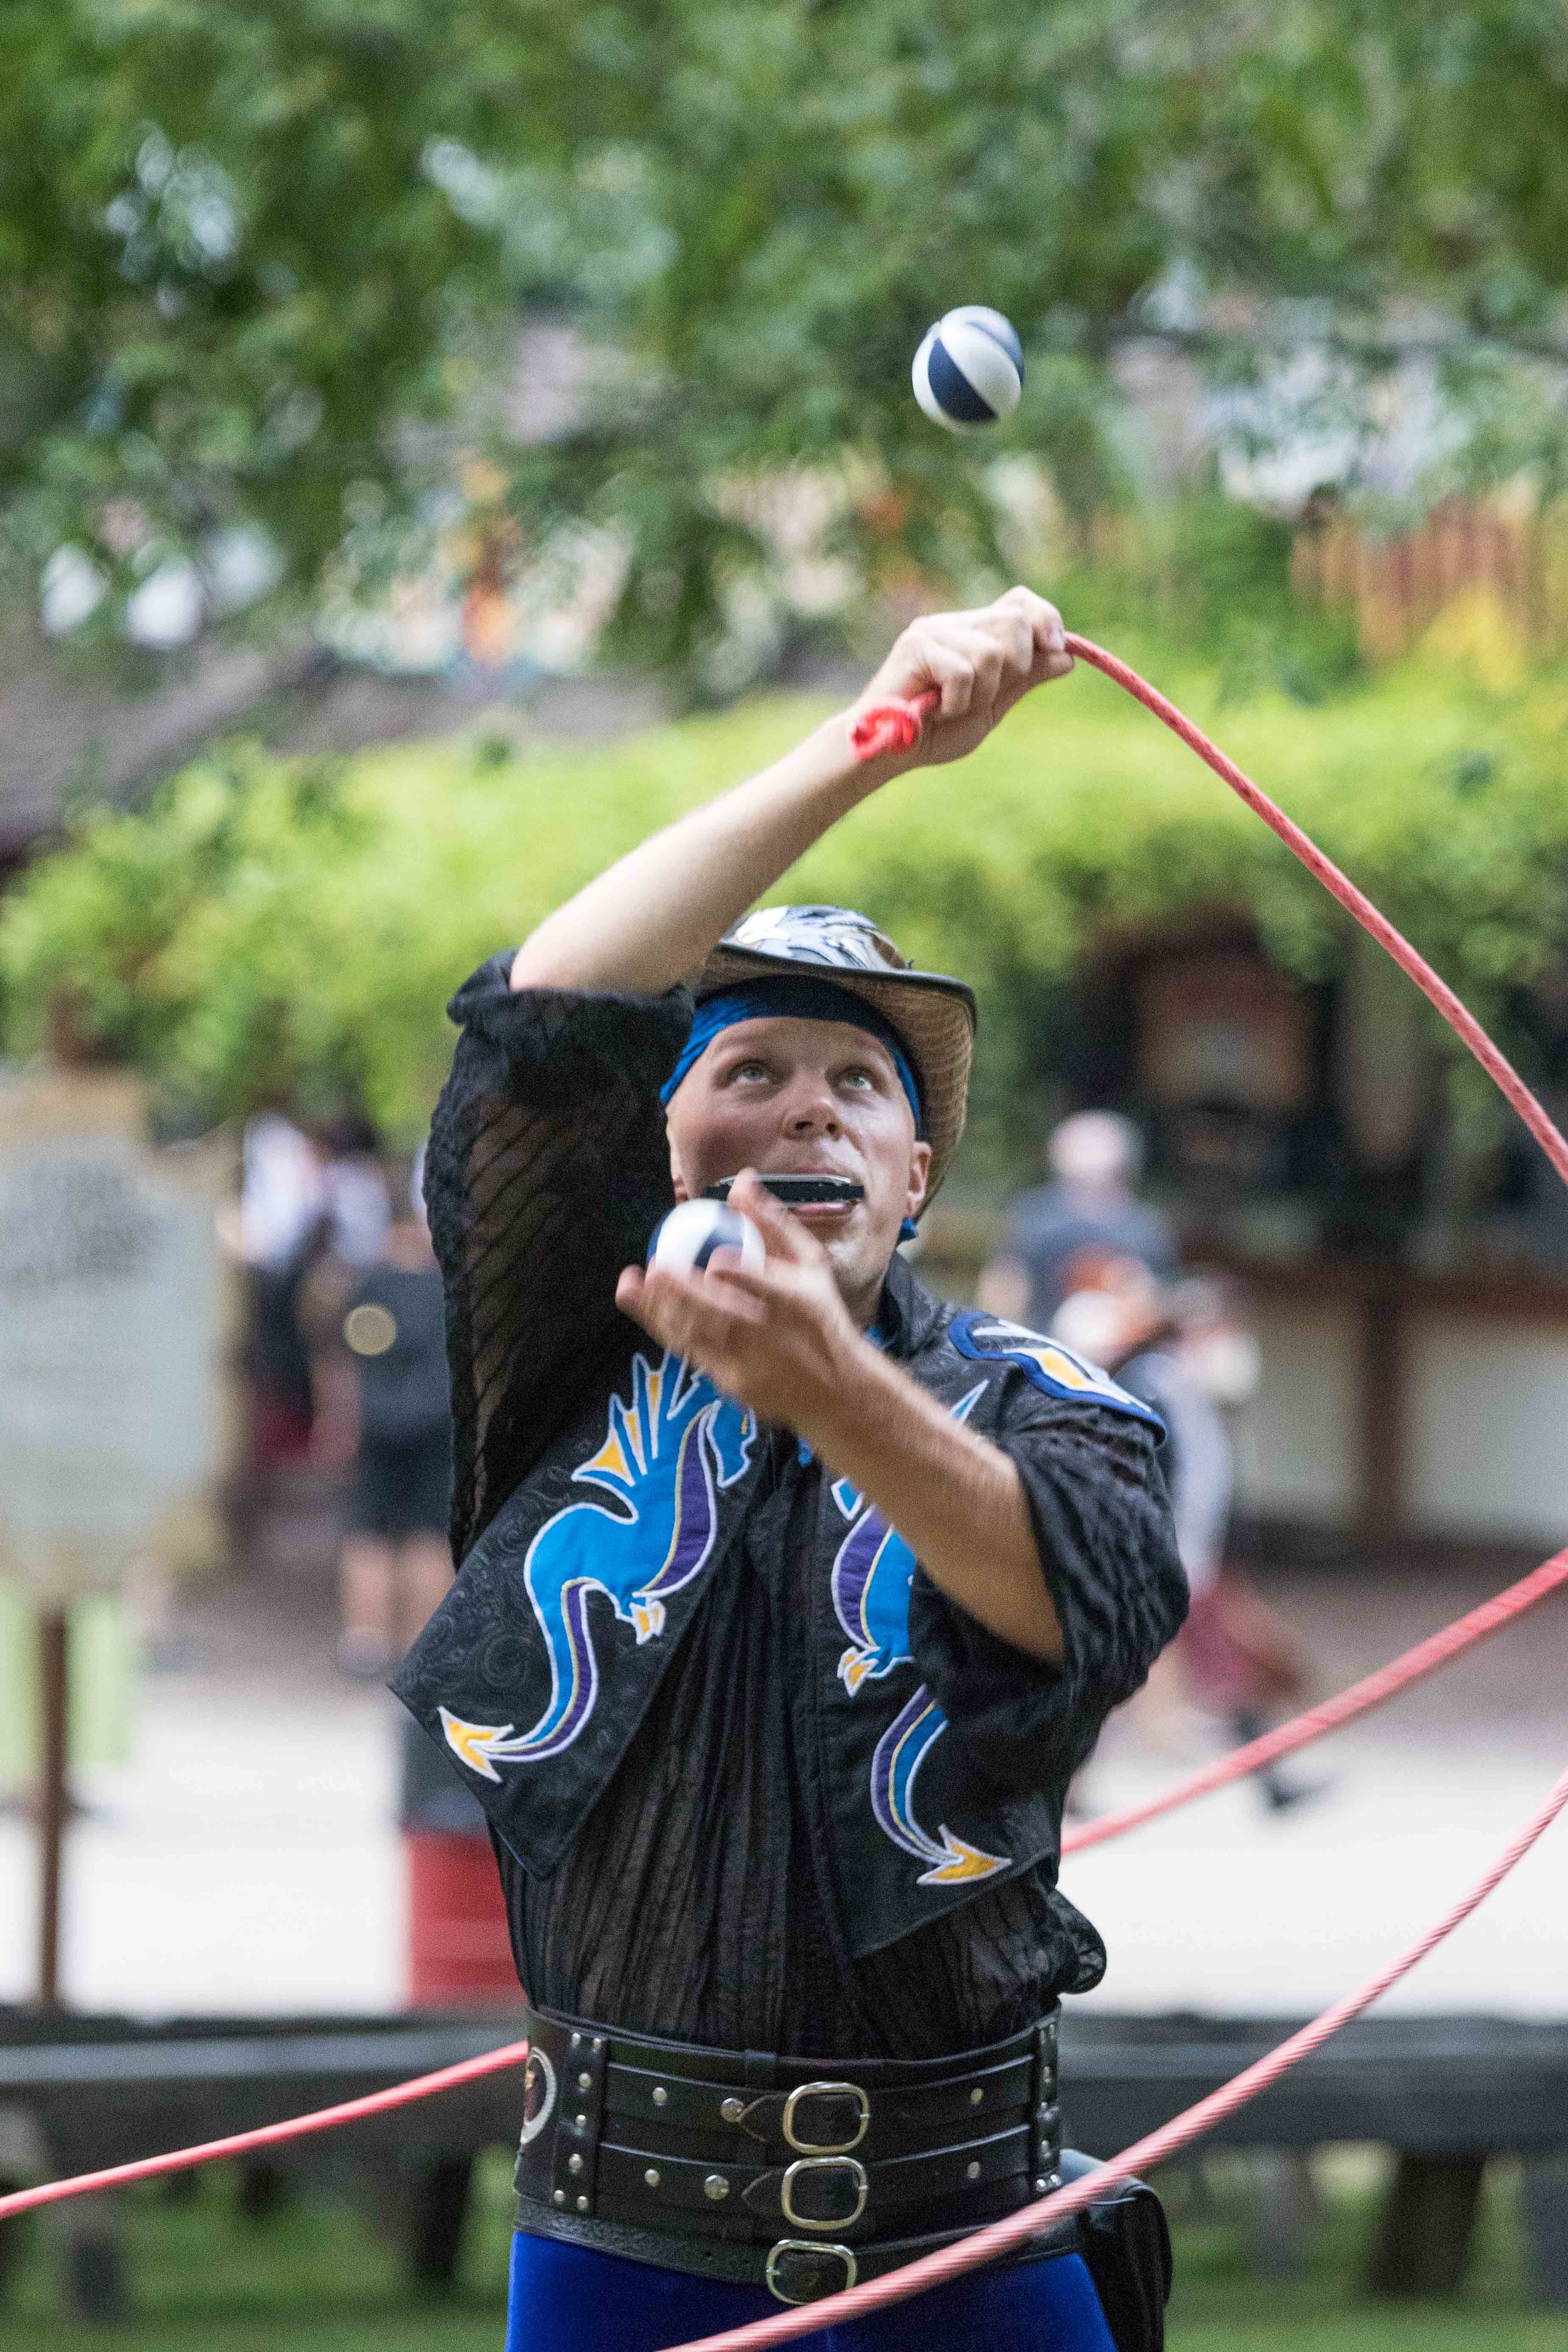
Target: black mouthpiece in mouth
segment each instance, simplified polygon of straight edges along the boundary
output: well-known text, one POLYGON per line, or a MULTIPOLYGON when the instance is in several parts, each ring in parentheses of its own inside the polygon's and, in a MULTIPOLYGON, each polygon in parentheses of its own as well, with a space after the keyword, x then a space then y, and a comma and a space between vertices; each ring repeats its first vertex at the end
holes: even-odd
MULTIPOLYGON (((847 1205, 864 1199, 864 1185, 855 1181, 835 1175, 783 1173, 763 1176, 761 1180, 766 1191, 786 1206, 826 1204, 847 1205)), ((733 1179, 723 1179, 705 1189, 702 1198, 722 1202, 727 1201, 733 1179)))

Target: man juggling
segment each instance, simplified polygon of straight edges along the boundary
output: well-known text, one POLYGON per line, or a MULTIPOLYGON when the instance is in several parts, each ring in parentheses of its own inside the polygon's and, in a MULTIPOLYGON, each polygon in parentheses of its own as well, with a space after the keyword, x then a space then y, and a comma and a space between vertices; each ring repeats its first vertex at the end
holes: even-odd
MULTIPOLYGON (((1099 1980, 1104 1947, 1057 1886, 1064 1791, 1110 1711, 1138 1686, 1186 1608, 1149 1409, 1058 1343, 924 1292, 897 1247, 945 1175, 963 1131, 975 1011, 962 982, 913 969, 863 915, 817 906, 747 910, 837 818, 912 767, 963 759, 1022 697, 1071 668, 1056 609, 1021 588, 983 609, 921 619, 903 633, 865 694, 763 773, 645 841, 465 984, 450 1009, 462 1032, 426 1159, 432 1234, 445 1273, 455 1420, 454 1584, 394 1685, 487 1809, 531 2018, 509 2344, 553 2352, 649 2352, 878 2274, 1044 2194, 1061 2176, 1056 2057, 1058 1999, 1099 1980), (850 739, 862 709, 934 690, 941 698, 916 745, 865 761, 850 739), (649 1247, 670 1210, 728 1192, 728 1208, 680 1249, 649 1247)), ((1136 2187, 1032 2242, 1022 2258, 837 2332, 866 2352, 928 2326, 943 2345, 1142 2352, 1160 2343, 1166 2252, 1157 2205, 1136 2187)))

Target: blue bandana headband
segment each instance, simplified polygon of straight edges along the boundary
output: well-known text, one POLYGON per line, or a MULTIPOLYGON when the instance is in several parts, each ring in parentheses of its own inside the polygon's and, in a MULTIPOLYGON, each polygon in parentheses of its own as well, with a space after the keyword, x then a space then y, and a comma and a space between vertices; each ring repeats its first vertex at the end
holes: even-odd
POLYGON ((915 1120, 917 1136, 924 1136, 924 1115, 919 1085, 906 1049, 893 1024, 865 998, 833 982, 815 978, 791 976, 739 985, 706 998, 697 1007, 690 1034, 671 1075, 659 1091, 666 1106, 699 1058, 718 1035, 730 1027, 752 1019, 786 1017, 847 1024, 872 1034, 889 1055, 915 1120))

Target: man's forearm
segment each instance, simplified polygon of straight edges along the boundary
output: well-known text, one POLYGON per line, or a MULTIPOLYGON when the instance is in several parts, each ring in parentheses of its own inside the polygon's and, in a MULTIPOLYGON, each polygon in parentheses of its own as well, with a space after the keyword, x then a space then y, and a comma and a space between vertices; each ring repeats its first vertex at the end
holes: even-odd
POLYGON ((1022 1480, 1015 1465, 999 1447, 952 1418, 947 1410, 869 1343, 862 1341, 850 1370, 815 1427, 800 1427, 801 1433, 836 1475, 848 1478, 893 1524, 940 1590, 995 1634, 1033 1656, 1058 1663, 1065 1654, 1061 1626, 1046 1584, 1022 1480))
POLYGON ((701 963, 722 935, 836 821, 888 779, 887 762, 858 763, 849 742, 850 717, 840 712, 773 765, 641 843, 544 920, 518 951, 510 985, 659 993, 701 963))
POLYGON ((514 958, 511 985, 660 992, 700 966, 724 933, 837 819, 907 768, 965 757, 1026 690, 1071 669, 1059 614, 1042 599, 1019 586, 980 611, 923 616, 903 631, 865 692, 872 703, 933 691, 938 698, 917 745, 861 763, 851 745, 855 709, 839 712, 768 770, 651 837, 600 876, 538 927, 514 958))

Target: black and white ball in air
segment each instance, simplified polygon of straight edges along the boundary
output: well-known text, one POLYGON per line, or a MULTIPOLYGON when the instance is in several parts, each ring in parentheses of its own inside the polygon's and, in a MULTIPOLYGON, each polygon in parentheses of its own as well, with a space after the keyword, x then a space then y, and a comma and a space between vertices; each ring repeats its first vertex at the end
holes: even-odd
POLYGON ((928 331, 915 355, 912 367, 913 390, 922 411, 935 422, 956 434, 979 430, 1013 413, 1020 400, 1024 373, 1022 346, 1012 324, 1001 312, 980 304, 951 310, 928 331))
POLYGON ((717 1249, 737 1249, 743 1270, 760 1273, 765 1263, 765 1250, 760 1231, 751 1220, 720 1202, 698 1199, 678 1204, 656 1230, 647 1258, 651 1267, 684 1273, 701 1271, 717 1249))

